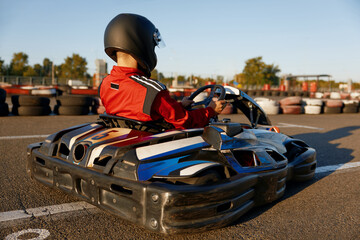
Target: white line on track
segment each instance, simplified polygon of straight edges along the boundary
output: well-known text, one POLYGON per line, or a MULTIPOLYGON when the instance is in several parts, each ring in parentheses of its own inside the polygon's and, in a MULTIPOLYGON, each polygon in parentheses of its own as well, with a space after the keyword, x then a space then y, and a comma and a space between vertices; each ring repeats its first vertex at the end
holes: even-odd
POLYGON ((49 134, 45 135, 33 135, 17 136, 0 136, 0 140, 13 140, 20 139, 35 138, 45 138, 49 136, 49 134))
POLYGON ((61 213, 76 211, 87 209, 95 208, 96 207, 92 205, 82 201, 80 202, 75 202, 56 205, 42 207, 26 209, 27 210, 18 210, 0 213, 0 223, 15 220, 36 217, 61 213))
POLYGON ((332 172, 347 169, 356 167, 360 167, 360 162, 349 162, 351 163, 342 164, 327 166, 320 167, 316 168, 315 172, 316 174, 319 173, 332 172))
MULTIPOLYGON (((62 213, 71 212, 88 209, 92 209, 97 207, 82 201, 79 202, 67 203, 64 204, 48 206, 36 208, 32 208, 24 210, 18 210, 6 212, 0 212, 0 223, 3 223, 15 220, 31 218, 32 217, 37 217, 62 213)), ((356 167, 360 167, 360 162, 350 162, 350 163, 327 166, 319 167, 316 170, 316 174, 328 172, 335 172, 356 167)))
POLYGON ((315 127, 303 125, 290 124, 286 123, 280 123, 276 126, 283 128, 289 128, 287 127, 292 128, 290 127, 295 128, 304 128, 318 130, 323 130, 324 128, 315 127))

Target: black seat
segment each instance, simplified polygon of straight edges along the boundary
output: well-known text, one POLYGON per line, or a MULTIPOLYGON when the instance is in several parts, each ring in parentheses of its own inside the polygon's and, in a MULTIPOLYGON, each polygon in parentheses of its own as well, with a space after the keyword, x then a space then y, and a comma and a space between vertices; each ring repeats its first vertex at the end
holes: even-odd
POLYGON ((99 116, 101 120, 102 120, 106 127, 115 128, 113 127, 124 128, 128 128, 143 131, 153 132, 155 133, 162 132, 166 130, 174 128, 171 124, 167 123, 163 120, 159 121, 155 121, 147 122, 131 119, 118 116, 114 115, 109 115, 105 113, 106 114, 100 114, 99 116))

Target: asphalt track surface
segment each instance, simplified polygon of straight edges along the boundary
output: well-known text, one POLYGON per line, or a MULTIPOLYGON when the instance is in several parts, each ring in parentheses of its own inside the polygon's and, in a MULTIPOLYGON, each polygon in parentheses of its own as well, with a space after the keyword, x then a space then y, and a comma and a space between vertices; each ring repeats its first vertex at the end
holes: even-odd
MULTIPOLYGON (((28 144, 45 140, 45 136, 67 127, 97 120, 97 115, 79 116, 11 117, 0 117, 0 239, 17 239, 9 237, 18 236, 19 239, 91 239, 360 239, 360 113, 356 114, 316 115, 279 115, 269 116, 273 124, 279 126, 282 132, 304 140, 310 145, 316 148, 318 155, 318 172, 313 180, 303 183, 288 183, 285 195, 280 199, 273 203, 251 210, 231 225, 223 228, 203 233, 169 236, 151 232, 96 208, 90 207, 57 212, 47 210, 63 206, 75 206, 80 200, 53 189, 44 186, 30 179, 25 173, 26 149, 28 144), (41 214, 25 218, 15 218, 19 212, 23 214, 35 208, 41 214), (351 166, 343 170, 344 166, 351 166)), ((241 115, 228 115, 234 120, 240 120, 247 123, 241 115)))

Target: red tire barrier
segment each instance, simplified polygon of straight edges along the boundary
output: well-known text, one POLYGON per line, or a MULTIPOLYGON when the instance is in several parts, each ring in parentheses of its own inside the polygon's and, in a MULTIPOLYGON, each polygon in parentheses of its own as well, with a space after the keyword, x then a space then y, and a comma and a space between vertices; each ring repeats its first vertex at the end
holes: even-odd
POLYGON ((290 97, 287 97, 281 100, 280 99, 280 104, 281 106, 296 105, 301 105, 302 98, 298 96, 294 96, 290 97))
POLYGON ((329 107, 341 107, 343 106, 343 102, 340 100, 327 100, 326 102, 326 106, 329 107))
POLYGON ((302 112, 302 107, 299 105, 286 105, 281 107, 283 114, 301 114, 302 112))

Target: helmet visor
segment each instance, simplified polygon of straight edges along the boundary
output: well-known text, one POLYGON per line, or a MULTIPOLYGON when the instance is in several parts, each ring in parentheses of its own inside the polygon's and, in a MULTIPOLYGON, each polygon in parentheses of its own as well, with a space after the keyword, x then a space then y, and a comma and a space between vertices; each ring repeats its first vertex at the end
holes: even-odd
POLYGON ((164 41, 158 29, 156 29, 153 35, 154 40, 157 47, 158 46, 160 48, 164 48, 166 46, 164 41))

